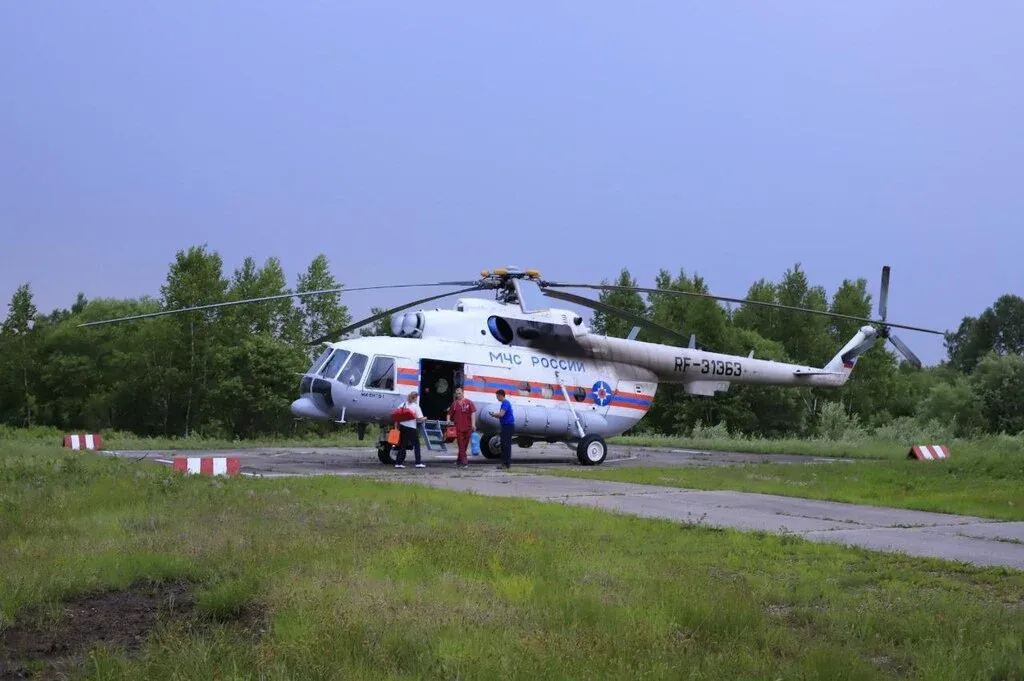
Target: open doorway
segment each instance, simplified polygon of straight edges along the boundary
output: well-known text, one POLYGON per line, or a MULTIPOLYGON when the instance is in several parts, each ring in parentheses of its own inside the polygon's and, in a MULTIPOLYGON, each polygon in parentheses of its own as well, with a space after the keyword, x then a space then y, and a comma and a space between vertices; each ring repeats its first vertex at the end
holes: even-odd
POLYGON ((424 359, 421 363, 420 394, 420 407, 428 420, 445 420, 447 416, 447 411, 453 400, 455 388, 463 385, 464 364, 424 359))

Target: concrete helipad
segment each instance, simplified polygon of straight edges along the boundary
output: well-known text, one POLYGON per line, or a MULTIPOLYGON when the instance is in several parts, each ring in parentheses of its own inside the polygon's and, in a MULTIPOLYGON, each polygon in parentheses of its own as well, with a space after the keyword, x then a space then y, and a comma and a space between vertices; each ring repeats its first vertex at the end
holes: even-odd
MULTIPOLYGON (((118 451, 108 452, 122 457, 156 459, 166 463, 173 457, 239 457, 243 473, 268 475, 279 474, 328 474, 343 475, 375 473, 385 470, 370 446, 358 447, 303 447, 197 451, 188 450, 168 451, 118 451)), ((729 452, 714 452, 688 449, 654 448, 627 446, 610 447, 609 456, 602 465, 608 467, 637 466, 663 467, 672 466, 709 466, 748 463, 778 463, 799 465, 816 464, 851 464, 853 460, 799 455, 770 455, 729 452)), ((577 465, 575 453, 563 445, 544 445, 515 450, 514 459, 517 466, 527 466, 531 469, 544 468, 560 468, 577 465)), ((454 452, 444 453, 432 452, 423 448, 422 459, 432 467, 440 464, 444 470, 451 469, 456 459, 454 452)), ((493 467, 496 462, 478 456, 470 458, 471 469, 493 467)), ((414 458, 409 452, 406 463, 411 464, 414 458)))
MULTIPOLYGON (((239 457, 242 474, 263 476, 356 475, 494 496, 514 497, 600 508, 611 511, 718 527, 794 534, 809 540, 841 543, 877 550, 953 560, 981 566, 1002 566, 1024 570, 1024 522, 1002 522, 972 517, 729 491, 703 491, 535 474, 536 469, 577 466, 574 455, 565 447, 551 446, 515 454, 513 472, 501 472, 494 462, 473 456, 468 470, 454 469, 454 455, 438 456, 424 451, 425 469, 413 469, 411 454, 403 471, 381 465, 370 448, 345 448, 331 449, 297 448, 193 452, 109 452, 118 456, 157 461, 168 465, 177 456, 239 457)), ((641 448, 616 449, 604 466, 657 466, 712 465, 766 461, 807 465, 858 465, 854 462, 802 456, 762 455, 641 448)))

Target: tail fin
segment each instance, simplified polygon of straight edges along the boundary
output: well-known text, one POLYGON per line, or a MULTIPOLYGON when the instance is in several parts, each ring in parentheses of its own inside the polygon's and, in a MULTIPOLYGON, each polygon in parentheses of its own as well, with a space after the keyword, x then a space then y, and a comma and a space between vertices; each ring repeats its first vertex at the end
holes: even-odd
POLYGON ((833 373, 844 373, 848 376, 852 372, 859 357, 875 345, 877 334, 877 330, 868 324, 859 329, 857 333, 829 362, 823 370, 833 373))

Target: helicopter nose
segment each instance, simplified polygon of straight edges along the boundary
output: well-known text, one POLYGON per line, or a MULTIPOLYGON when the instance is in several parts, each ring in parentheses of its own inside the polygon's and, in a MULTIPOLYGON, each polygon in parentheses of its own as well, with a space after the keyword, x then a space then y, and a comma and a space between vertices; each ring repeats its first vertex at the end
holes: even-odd
POLYGON ((314 399, 312 395, 304 395, 291 403, 291 411, 294 416, 300 418, 315 419, 322 420, 328 418, 328 414, 314 399))

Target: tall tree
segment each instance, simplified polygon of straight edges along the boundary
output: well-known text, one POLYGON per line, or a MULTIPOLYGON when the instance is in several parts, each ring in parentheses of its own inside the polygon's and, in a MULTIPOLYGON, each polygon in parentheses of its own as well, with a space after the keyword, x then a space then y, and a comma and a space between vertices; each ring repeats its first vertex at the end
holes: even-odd
MULTIPOLYGON (((313 340, 333 330, 341 328, 352 322, 348 310, 340 301, 339 293, 306 296, 301 298, 299 304, 302 311, 301 336, 304 343, 308 344, 313 340)), ((299 276, 297 292, 304 292, 338 288, 340 285, 330 271, 328 259, 321 253, 310 264, 306 271, 299 276)), ((307 352, 310 362, 320 353, 321 347, 309 347, 307 352)))
MULTIPOLYGON (((613 306, 641 317, 647 315, 647 305, 639 292, 635 291, 615 290, 611 291, 603 291, 599 294, 598 301, 613 306)), ((600 311, 595 311, 592 316, 590 324, 591 329, 594 333, 621 338, 626 338, 635 324, 621 317, 607 314, 600 311)), ((635 288, 638 284, 627 269, 623 268, 614 284, 618 286, 635 288)), ((602 284, 607 285, 607 280, 602 280, 602 284)))
MULTIPOLYGON (((867 279, 860 278, 855 281, 845 279, 834 294, 828 311, 833 313, 856 317, 871 318, 872 308, 872 297, 867 290, 867 279)), ((864 323, 847 319, 831 318, 829 324, 832 341, 838 348, 846 344, 864 323)))
MULTIPOLYGON (((685 335, 695 334, 697 346, 714 351, 728 351, 730 321, 725 310, 717 301, 703 298, 652 293, 650 297, 650 315, 653 322, 685 335)), ((659 289, 703 293, 710 293, 708 285, 702 277, 696 274, 690 277, 681 269, 674 279, 667 270, 661 269, 655 279, 655 287, 659 289)), ((661 341, 675 343, 667 339, 661 341)))
MULTIPOLYGON (((831 322, 829 318, 804 312, 772 308, 756 305, 742 305, 733 315, 734 323, 741 328, 753 330, 763 337, 783 344, 788 361, 820 367, 838 351, 830 337, 831 322)), ((747 299, 821 311, 828 311, 827 295, 823 287, 811 286, 799 263, 785 272, 781 281, 777 283, 760 280, 749 289, 747 299)))
MULTIPOLYGON (((737 327, 754 331, 762 337, 768 339, 774 339, 777 332, 775 327, 779 323, 778 310, 760 305, 742 304, 733 314, 732 318, 733 322, 737 327)), ((749 300, 768 303, 778 303, 778 293, 776 284, 762 279, 753 284, 749 289, 746 296, 749 300)))
POLYGON ((34 303, 30 284, 26 283, 17 288, 8 305, 8 314, 0 330, 3 340, 0 350, 0 355, 4 355, 1 366, 6 366, 3 372, 5 387, 0 389, 8 395, 3 401, 7 405, 4 410, 10 412, 8 419, 17 414, 18 421, 25 426, 32 425, 36 406, 33 384, 35 376, 35 356, 36 352, 34 327, 38 312, 34 303))
POLYGON ((216 412, 217 427, 222 435, 232 437, 252 437, 265 432, 289 432, 293 421, 289 408, 298 388, 298 374, 306 368, 304 352, 293 345, 275 340, 271 334, 257 334, 242 339, 225 354, 228 360, 222 377, 212 391, 212 397, 219 406, 216 412))
MULTIPOLYGON (((813 366, 823 366, 835 353, 838 348, 834 347, 829 334, 830 321, 827 317, 795 311, 780 310, 778 314, 780 322, 777 326, 778 332, 774 339, 782 343, 791 359, 796 362, 813 366)), ((827 311, 827 295, 823 287, 811 286, 805 273, 798 262, 785 273, 777 289, 779 304, 821 311, 827 311)))
MULTIPOLYGON (((290 298, 281 298, 274 300, 264 301, 226 308, 222 318, 241 333, 252 334, 267 334, 296 343, 301 343, 301 323, 300 314, 290 298)), ((287 279, 278 257, 269 257, 262 267, 257 268, 253 257, 247 257, 241 266, 235 270, 228 294, 228 300, 239 300, 284 295, 292 292, 287 286, 287 279)))
POLYGON ((945 343, 950 364, 962 372, 971 373, 985 354, 992 352, 1001 355, 1014 354, 1019 355, 1024 354, 1024 299, 1017 295, 1009 294, 1000 296, 992 306, 985 309, 977 318, 968 316, 964 317, 957 331, 946 334, 945 343))
MULTIPOLYGON (((217 324, 219 309, 191 311, 172 317, 177 332, 174 336, 173 352, 183 360, 178 364, 185 372, 185 379, 179 388, 184 401, 184 413, 179 416, 186 437, 194 430, 203 431, 211 379, 219 343, 227 330, 217 324)), ((217 252, 208 253, 205 245, 191 247, 186 251, 178 251, 161 291, 167 309, 176 309, 224 301, 229 282, 222 275, 223 261, 217 252)))

